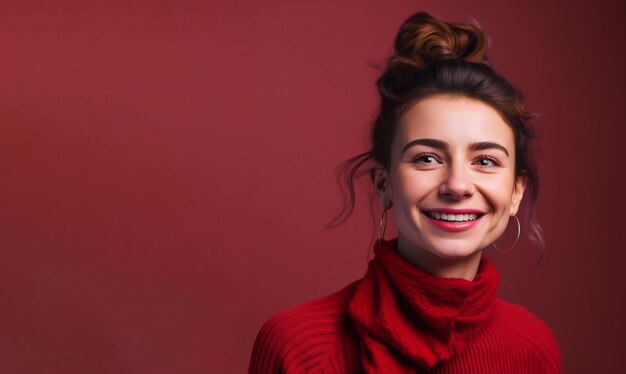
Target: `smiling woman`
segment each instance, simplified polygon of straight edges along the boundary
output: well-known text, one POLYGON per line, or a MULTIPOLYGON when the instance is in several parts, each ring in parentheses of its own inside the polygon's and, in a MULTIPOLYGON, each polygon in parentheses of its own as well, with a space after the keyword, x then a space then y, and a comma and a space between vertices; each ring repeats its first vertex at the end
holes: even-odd
POLYGON ((417 13, 400 27, 395 43, 395 50, 378 82, 381 104, 372 130, 370 150, 347 161, 344 167, 349 194, 345 208, 334 223, 342 223, 354 208, 354 179, 363 175, 371 176, 382 210, 380 235, 374 247, 375 255, 364 277, 334 294, 276 314, 263 325, 256 339, 249 368, 249 373, 294 373, 317 372, 344 373, 411 373, 427 371, 431 373, 560 373, 561 367, 559 348, 550 328, 524 308, 496 298, 498 273, 482 252, 503 234, 511 217, 516 218, 523 197, 528 200, 523 217, 532 236, 542 243, 539 227, 534 221, 533 208, 539 187, 530 146, 532 134, 526 122, 530 117, 524 107, 521 93, 487 64, 485 36, 477 25, 444 23, 425 13, 417 13), (383 238, 388 211, 393 213, 399 237, 388 241, 383 238))
POLYGON ((398 227, 398 252, 410 263, 440 277, 455 277, 470 280, 475 277, 483 248, 492 244, 505 230, 509 216, 516 215, 524 191, 525 177, 515 178, 514 155, 515 143, 513 132, 495 109, 479 100, 451 95, 438 95, 425 98, 417 102, 401 117, 391 149, 390 167, 380 167, 375 170, 375 183, 378 187, 379 199, 389 206, 392 201, 395 221, 398 227))

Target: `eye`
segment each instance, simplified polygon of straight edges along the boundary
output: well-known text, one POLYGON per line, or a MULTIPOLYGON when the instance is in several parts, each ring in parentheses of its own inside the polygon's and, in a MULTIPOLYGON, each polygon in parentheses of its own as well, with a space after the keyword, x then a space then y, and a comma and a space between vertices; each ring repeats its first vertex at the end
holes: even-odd
POLYGON ((502 164, 495 158, 490 156, 480 156, 480 157, 476 159, 476 164, 481 167, 485 168, 489 168, 499 166, 502 164))
POLYGON ((439 162, 436 156, 432 154, 426 153, 422 153, 424 154, 419 154, 415 156, 411 161, 415 164, 424 165, 428 166, 437 164, 439 162))

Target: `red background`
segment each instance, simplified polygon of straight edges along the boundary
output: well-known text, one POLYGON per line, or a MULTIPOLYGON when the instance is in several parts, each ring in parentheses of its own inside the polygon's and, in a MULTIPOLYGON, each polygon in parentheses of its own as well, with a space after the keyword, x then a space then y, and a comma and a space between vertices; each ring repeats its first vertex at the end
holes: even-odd
POLYGON ((546 259, 536 267, 537 250, 526 242, 507 255, 492 254, 502 276, 501 297, 528 307, 550 325, 560 342, 566 373, 609 373, 623 367, 626 308, 623 303, 625 252, 622 219, 624 208, 624 91, 623 6, 617 2, 541 1, 526 2, 476 1, 156 1, 141 3, 98 1, 25 2, 0 1, 0 347, 0 373, 240 373, 245 371, 256 332, 268 316, 284 308, 334 292, 364 273, 372 225, 364 194, 354 218, 336 231, 323 228, 341 204, 333 169, 340 161, 364 150, 368 127, 376 106, 374 81, 378 72, 368 65, 382 63, 391 51, 391 42, 400 23, 414 11, 425 10, 448 21, 478 20, 490 37, 492 63, 527 95, 530 110, 541 115, 541 195, 538 207, 547 242, 546 259))

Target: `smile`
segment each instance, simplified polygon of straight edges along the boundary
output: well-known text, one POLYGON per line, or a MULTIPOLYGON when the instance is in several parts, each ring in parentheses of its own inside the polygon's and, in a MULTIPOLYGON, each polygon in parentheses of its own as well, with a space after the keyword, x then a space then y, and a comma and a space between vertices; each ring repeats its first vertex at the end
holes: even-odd
POLYGON ((454 211, 446 209, 447 210, 429 211, 420 211, 427 217, 427 221, 435 227, 441 230, 449 232, 461 232, 469 230, 477 226, 482 220, 486 213, 476 210, 456 210, 454 211))
POLYGON ((473 213, 457 214, 449 213, 445 213, 425 211, 424 213, 430 218, 443 221, 454 222, 460 222, 473 221, 479 218, 482 214, 473 213))

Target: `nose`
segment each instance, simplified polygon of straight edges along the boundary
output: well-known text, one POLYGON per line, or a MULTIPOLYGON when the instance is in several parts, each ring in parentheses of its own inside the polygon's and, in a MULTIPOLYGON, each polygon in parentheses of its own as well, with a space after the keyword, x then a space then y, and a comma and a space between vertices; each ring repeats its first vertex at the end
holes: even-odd
POLYGON ((446 199, 453 200, 458 200, 472 196, 475 190, 474 185, 468 175, 468 170, 461 164, 454 165, 450 165, 447 169, 447 172, 444 179, 439 187, 439 194, 446 199))

